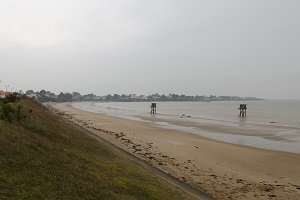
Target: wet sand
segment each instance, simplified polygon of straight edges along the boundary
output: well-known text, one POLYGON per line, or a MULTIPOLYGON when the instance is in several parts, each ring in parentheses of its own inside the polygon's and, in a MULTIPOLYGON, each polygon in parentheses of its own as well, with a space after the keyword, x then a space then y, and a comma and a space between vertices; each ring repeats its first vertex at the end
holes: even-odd
POLYGON ((119 147, 188 184, 192 187, 207 193, 218 199, 298 199, 300 195, 300 155, 291 153, 258 149, 215 141, 191 134, 151 126, 150 122, 141 122, 113 117, 99 114, 82 111, 74 108, 68 102, 52 105, 60 115, 79 125, 119 147))

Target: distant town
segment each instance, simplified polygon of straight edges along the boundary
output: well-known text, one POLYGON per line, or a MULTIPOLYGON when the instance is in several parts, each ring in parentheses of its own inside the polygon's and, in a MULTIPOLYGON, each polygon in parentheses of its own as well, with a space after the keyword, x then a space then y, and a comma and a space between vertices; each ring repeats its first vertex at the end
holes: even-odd
POLYGON ((212 95, 208 96, 202 95, 191 96, 180 94, 182 95, 176 94, 170 94, 166 95, 154 94, 150 95, 122 94, 121 95, 117 94, 112 95, 110 94, 103 96, 98 96, 94 94, 90 94, 82 95, 78 92, 69 93, 65 93, 61 92, 60 94, 56 94, 52 92, 44 90, 38 91, 36 92, 32 90, 28 90, 23 94, 30 98, 34 98, 41 102, 65 102, 88 101, 102 101, 125 102, 140 102, 163 101, 202 101, 206 102, 213 101, 230 101, 253 100, 261 100, 255 97, 249 97, 227 96, 218 96, 212 95))

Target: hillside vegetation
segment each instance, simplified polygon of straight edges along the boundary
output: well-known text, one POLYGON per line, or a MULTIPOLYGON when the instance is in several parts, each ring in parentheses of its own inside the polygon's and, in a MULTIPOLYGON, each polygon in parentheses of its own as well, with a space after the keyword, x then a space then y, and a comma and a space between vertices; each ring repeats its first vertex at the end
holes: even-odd
POLYGON ((81 130, 58 117, 36 102, 27 99, 11 103, 0 101, 0 199, 115 199, 187 199, 182 192, 158 178, 150 172, 140 165, 123 157, 108 147, 84 134, 81 130))

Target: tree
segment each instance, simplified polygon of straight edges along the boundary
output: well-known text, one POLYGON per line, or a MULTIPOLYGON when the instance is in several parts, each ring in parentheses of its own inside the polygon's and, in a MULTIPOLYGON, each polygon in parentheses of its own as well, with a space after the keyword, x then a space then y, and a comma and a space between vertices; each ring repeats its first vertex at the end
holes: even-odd
POLYGON ((61 92, 58 96, 58 101, 65 102, 72 102, 72 95, 69 93, 64 94, 64 93, 61 92))
POLYGON ((0 119, 10 122, 12 122, 12 118, 11 114, 13 111, 12 107, 8 104, 7 103, 3 103, 2 105, 1 103, 0 109, 1 107, 0 114, 0 119))
POLYGON ((105 99, 107 101, 112 101, 112 94, 111 96, 110 94, 106 96, 105 99))
POLYGON ((82 95, 78 92, 73 92, 72 95, 74 97, 80 96, 82 95))
POLYGON ((116 94, 114 94, 114 96, 112 98, 113 101, 119 101, 120 99, 120 95, 116 94))
POLYGON ((44 90, 42 90, 38 93, 41 93, 39 94, 45 96, 46 95, 46 91, 44 90))
POLYGON ((31 95, 36 93, 32 90, 27 90, 25 94, 27 95, 31 95))

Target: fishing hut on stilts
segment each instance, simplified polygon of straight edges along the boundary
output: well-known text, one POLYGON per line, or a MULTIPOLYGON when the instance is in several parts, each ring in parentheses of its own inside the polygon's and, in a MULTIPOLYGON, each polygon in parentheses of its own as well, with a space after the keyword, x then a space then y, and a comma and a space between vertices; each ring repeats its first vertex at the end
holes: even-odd
POLYGON ((245 104, 240 104, 240 107, 238 108, 240 111, 240 115, 239 113, 240 117, 246 117, 246 115, 247 105, 245 104))
POLYGON ((151 103, 151 114, 156 114, 156 103, 151 103))

